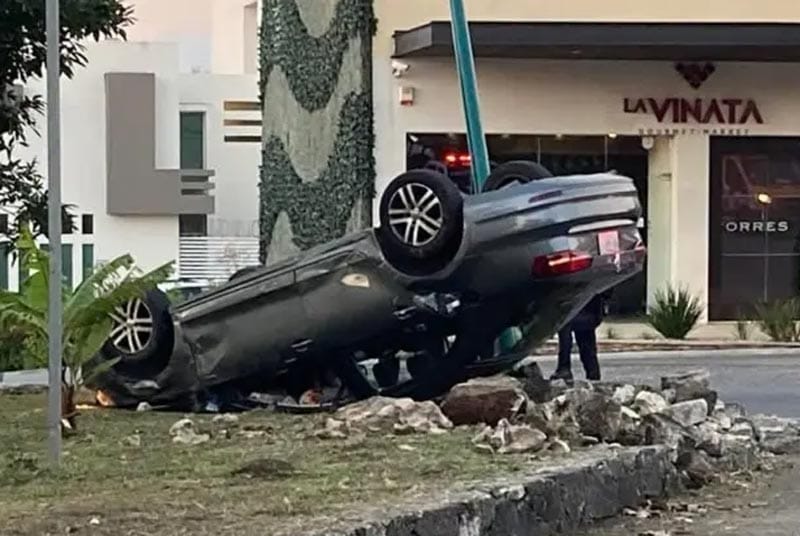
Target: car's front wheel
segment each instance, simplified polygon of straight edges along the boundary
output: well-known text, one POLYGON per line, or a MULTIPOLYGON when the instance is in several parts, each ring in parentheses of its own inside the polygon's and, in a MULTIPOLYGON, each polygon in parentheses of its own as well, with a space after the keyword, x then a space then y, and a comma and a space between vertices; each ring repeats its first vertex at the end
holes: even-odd
POLYGON ((442 260, 455 251, 460 243, 463 230, 463 198, 457 187, 444 175, 428 169, 418 169, 409 171, 397 177, 391 182, 382 195, 379 211, 380 223, 379 233, 385 250, 392 256, 403 261, 409 262, 442 260))

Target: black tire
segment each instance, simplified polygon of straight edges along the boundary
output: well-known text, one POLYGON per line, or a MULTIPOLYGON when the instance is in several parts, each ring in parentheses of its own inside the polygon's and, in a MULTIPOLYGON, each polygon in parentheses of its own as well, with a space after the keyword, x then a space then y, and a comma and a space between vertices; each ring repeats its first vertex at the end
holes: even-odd
POLYGON ((424 261, 436 259, 455 251, 460 243, 463 227, 463 198, 455 184, 446 176, 431 170, 417 169, 404 173, 393 180, 383 193, 379 209, 380 225, 379 232, 384 248, 390 255, 406 261, 424 261), (407 217, 402 216, 407 211, 407 217))
POLYGON ((175 342, 173 321, 170 311, 170 302, 166 294, 160 290, 155 289, 146 293, 143 298, 129 302, 125 305, 120 307, 115 315, 111 335, 104 345, 101 351, 106 358, 111 359, 119 357, 121 361, 114 367, 122 372, 139 377, 157 372, 167 364, 175 342), (129 327, 122 326, 122 320, 134 319, 134 324, 129 327), (137 327, 150 329, 149 333, 143 329, 139 331, 137 327))
POLYGON ((545 178, 553 177, 552 173, 540 164, 530 161, 511 161, 499 165, 492 171, 483 186, 483 191, 485 192, 498 190, 516 184, 524 184, 533 181, 545 178))
POLYGON ((229 282, 249 275, 254 272, 260 268, 260 266, 249 266, 238 270, 232 274, 229 278, 229 282))

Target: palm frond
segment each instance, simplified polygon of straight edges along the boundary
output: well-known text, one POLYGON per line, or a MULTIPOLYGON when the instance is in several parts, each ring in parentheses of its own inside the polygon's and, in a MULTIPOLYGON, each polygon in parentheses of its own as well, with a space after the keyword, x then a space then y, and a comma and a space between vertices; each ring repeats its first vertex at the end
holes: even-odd
POLYGON ((105 373, 112 369, 120 360, 120 358, 116 358, 101 362, 89 368, 84 366, 81 370, 81 385, 91 384, 92 381, 100 375, 105 373))
POLYGON ((156 288, 171 276, 173 263, 168 263, 140 276, 133 277, 127 274, 118 285, 103 293, 81 307, 70 311, 69 322, 77 327, 88 326, 101 322, 112 314, 116 308, 132 300, 143 297, 147 292, 156 288))
POLYGON ((107 317, 96 324, 83 326, 77 326, 71 325, 65 332, 65 349, 64 356, 65 364, 72 369, 80 369, 98 353, 109 336, 112 328, 112 322, 110 317, 107 317))
MULTIPOLYGON (((111 315, 116 307, 143 296, 168 279, 172 275, 174 263, 170 262, 144 274, 136 268, 131 255, 122 255, 98 268, 72 292, 67 284, 63 288, 63 303, 64 308, 62 348, 65 366, 73 371, 71 383, 81 384, 113 367, 117 360, 106 361, 89 366, 110 335, 112 324, 111 315)), ((23 229, 17 243, 21 264, 30 275, 21 282, 19 293, 0 291, 0 331, 24 334, 26 347, 38 363, 45 356, 48 342, 47 320, 49 307, 48 301, 50 254, 38 246, 30 231, 23 229)))
POLYGON ((47 338, 47 330, 46 319, 41 316, 38 311, 32 310, 23 306, 17 307, 9 305, 0 306, 0 329, 7 330, 18 330, 24 333, 27 338, 35 338, 40 337, 47 338))
POLYGON ((71 296, 65 303, 64 310, 64 314, 65 324, 70 323, 75 315, 84 307, 90 305, 92 301, 113 287, 110 281, 121 271, 130 271, 133 266, 133 260, 130 255, 122 255, 99 267, 86 279, 80 284, 71 296))
MULTIPOLYGON (((29 229, 23 226, 16 244, 16 248, 20 254, 20 263, 26 272, 36 274, 40 274, 44 281, 46 289, 49 282, 49 254, 38 246, 35 239, 29 229)), ((30 276, 21 282, 21 286, 25 285, 30 278, 30 276)))

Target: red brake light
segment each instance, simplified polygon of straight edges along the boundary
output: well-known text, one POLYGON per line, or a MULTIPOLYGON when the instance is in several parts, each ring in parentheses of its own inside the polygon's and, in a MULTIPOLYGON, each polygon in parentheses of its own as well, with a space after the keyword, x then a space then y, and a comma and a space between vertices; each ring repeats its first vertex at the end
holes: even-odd
POLYGON ((571 274, 585 270, 591 267, 593 259, 591 255, 582 252, 570 251, 565 251, 537 257, 533 263, 533 275, 540 278, 571 274))

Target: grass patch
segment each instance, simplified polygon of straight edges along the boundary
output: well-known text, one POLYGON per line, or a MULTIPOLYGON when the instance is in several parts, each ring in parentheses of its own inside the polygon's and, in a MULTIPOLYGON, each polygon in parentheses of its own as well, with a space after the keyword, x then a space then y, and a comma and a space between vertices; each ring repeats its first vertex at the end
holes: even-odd
POLYGON ((51 470, 45 465, 45 395, 0 395, 0 501, 3 513, 0 528, 2 534, 29 535, 79 533, 126 535, 175 534, 269 534, 291 525, 366 504, 395 503, 407 496, 434 492, 453 485, 529 468, 536 464, 524 455, 491 456, 474 450, 470 441, 476 430, 465 427, 440 436, 369 436, 359 441, 318 439, 312 436, 325 416, 292 416, 259 411, 241 415, 238 427, 212 422, 212 416, 192 416, 200 432, 210 433, 213 439, 199 446, 173 445, 168 429, 182 414, 93 409, 84 410, 78 421, 79 434, 65 440, 62 468, 51 470), (263 436, 247 438, 237 431, 243 429, 263 431, 263 436), (129 438, 139 435, 138 445, 129 438))

